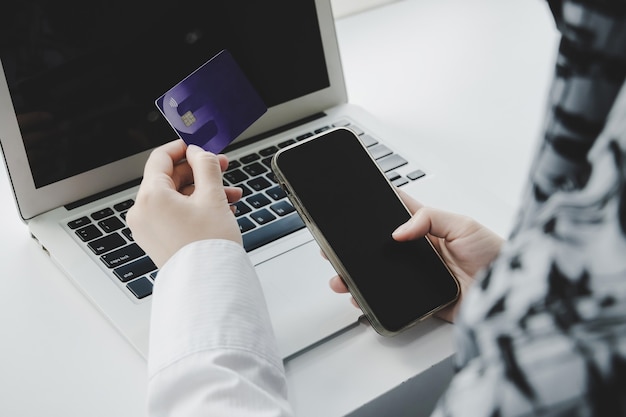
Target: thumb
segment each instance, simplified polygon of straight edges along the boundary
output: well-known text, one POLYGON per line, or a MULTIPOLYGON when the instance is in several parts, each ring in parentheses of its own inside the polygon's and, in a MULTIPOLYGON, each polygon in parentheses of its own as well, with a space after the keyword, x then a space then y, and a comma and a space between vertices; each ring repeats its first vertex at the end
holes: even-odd
POLYGON ((463 216, 427 207, 422 207, 405 223, 399 226, 392 234, 393 238, 399 241, 403 241, 415 239, 422 237, 428 234, 448 240, 454 239, 459 232, 463 230, 464 218, 463 216))
POLYGON ((217 190, 223 195, 223 187, 221 166, 219 158, 214 154, 206 151, 195 145, 190 145, 187 149, 186 156, 193 173, 195 188, 194 193, 206 194, 211 195, 217 190))

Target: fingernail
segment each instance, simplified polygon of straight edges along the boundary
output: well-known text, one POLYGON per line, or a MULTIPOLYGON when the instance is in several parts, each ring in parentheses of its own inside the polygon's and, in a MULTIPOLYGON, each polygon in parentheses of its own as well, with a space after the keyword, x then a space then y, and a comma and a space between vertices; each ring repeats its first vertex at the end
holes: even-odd
POLYGON ((213 155, 215 155, 211 152, 207 151, 201 147, 197 145, 193 144, 189 144, 191 145, 188 145, 188 151, 195 152, 200 152, 207 153, 213 155))
POLYGON ((408 222, 405 222, 405 223, 396 228, 392 233, 392 237, 393 236, 400 234, 401 234, 406 231, 409 227, 408 222))

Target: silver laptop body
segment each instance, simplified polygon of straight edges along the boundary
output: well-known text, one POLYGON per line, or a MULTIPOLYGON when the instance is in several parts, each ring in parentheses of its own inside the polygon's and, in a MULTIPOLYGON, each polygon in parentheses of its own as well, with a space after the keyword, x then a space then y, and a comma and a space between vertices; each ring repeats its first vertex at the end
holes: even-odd
MULTIPOLYGON (((418 187, 426 195, 437 192, 434 171, 393 147, 392 133, 365 111, 348 103, 329 0, 257 2, 187 2, 193 12, 178 11, 172 2, 151 2, 148 8, 133 0, 98 14, 91 11, 65 13, 63 2, 34 2, 36 6, 15 6, 15 18, 24 24, 8 37, 0 59, 0 142, 19 212, 41 247, 77 287, 142 355, 147 356, 151 296, 145 288, 159 278, 153 270, 126 279, 113 272, 126 260, 97 251, 82 234, 88 224, 106 236, 107 219, 121 219, 134 198, 144 165, 151 148, 177 137, 155 109, 153 100, 221 49, 230 50, 268 105, 269 111, 226 150, 230 160, 242 162, 236 169, 249 175, 242 185, 252 181, 251 170, 244 170, 245 163, 262 163, 276 148, 337 125, 350 126, 369 144, 383 165, 389 163, 388 176, 411 192, 418 187)), ((347 299, 328 290, 328 279, 336 273, 322 257, 310 234, 290 215, 291 229, 272 239, 251 235, 249 252, 259 274, 281 351, 285 359, 357 323, 360 315, 347 299)), ((283 220, 273 207, 281 201, 261 188, 270 203, 264 209, 279 220, 283 220)), ((123 249, 134 244, 124 225, 112 231, 123 237, 123 249)), ((256 229, 261 229, 263 219, 243 213, 256 229)), ((261 173, 272 189, 271 172, 261 173)), ((225 179, 238 186, 238 179, 225 179)))

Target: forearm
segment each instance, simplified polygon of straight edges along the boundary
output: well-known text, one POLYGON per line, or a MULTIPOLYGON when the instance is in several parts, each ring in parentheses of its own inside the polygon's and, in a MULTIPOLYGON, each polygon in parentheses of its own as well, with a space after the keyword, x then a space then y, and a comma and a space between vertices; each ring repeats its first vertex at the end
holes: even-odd
POLYGON ((194 243, 183 248, 163 266, 156 281, 153 300, 150 347, 148 403, 151 415, 255 415, 259 413, 280 416, 290 415, 291 411, 287 400, 286 383, 282 361, 278 352, 261 289, 253 267, 243 249, 232 242, 212 240, 194 243))

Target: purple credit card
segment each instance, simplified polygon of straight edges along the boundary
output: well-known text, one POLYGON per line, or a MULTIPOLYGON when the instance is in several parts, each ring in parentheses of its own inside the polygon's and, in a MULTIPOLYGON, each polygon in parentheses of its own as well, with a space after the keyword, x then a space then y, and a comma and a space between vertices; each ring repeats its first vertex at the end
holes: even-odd
POLYGON ((195 144, 210 152, 219 153, 267 111, 267 107, 231 55, 227 50, 223 50, 184 79, 156 100, 156 105, 181 138, 188 144, 195 144))

